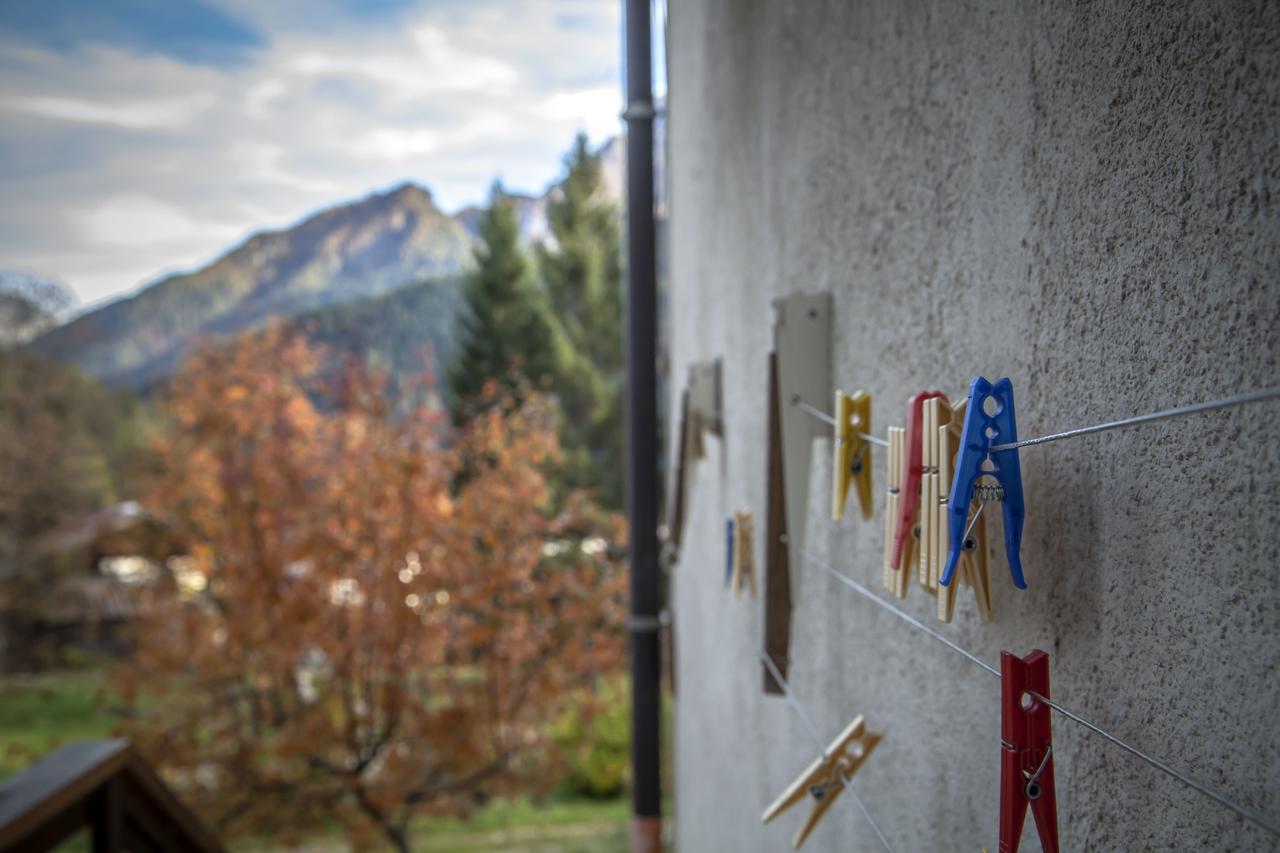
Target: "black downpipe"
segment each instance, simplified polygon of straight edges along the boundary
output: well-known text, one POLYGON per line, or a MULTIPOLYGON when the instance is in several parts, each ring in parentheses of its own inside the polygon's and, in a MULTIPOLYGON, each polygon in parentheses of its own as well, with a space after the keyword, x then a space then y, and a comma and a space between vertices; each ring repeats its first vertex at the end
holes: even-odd
POLYGON ((650 0, 626 0, 627 171, 627 501, 630 536, 630 646, 632 689, 632 730, 633 806, 632 851, 657 851, 661 833, 660 724, 661 699, 659 617, 661 599, 658 566, 657 517, 658 496, 656 388, 656 311, 653 134, 654 105, 652 100, 650 0))

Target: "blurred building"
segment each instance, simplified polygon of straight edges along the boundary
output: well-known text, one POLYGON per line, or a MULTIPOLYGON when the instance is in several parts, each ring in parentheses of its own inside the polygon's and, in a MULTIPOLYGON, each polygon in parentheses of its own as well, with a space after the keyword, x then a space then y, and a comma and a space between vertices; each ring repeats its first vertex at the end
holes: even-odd
POLYGON ((127 625, 145 603, 145 591, 157 584, 181 581, 185 550, 179 538, 165 521, 131 500, 92 514, 37 539, 24 559, 0 568, 0 672, 29 671, 75 663, 90 657, 118 654, 127 649, 127 625))

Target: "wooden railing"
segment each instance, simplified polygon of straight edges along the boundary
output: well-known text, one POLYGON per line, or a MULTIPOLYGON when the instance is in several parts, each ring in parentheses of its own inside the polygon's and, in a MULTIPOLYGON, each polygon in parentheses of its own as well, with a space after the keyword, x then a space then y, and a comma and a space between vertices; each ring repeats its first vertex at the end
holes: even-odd
POLYGON ((179 851, 195 853, 221 853, 222 847, 124 739, 72 743, 51 753, 30 768, 0 783, 0 853, 40 853, 51 849, 83 828, 90 832, 92 853, 179 851))

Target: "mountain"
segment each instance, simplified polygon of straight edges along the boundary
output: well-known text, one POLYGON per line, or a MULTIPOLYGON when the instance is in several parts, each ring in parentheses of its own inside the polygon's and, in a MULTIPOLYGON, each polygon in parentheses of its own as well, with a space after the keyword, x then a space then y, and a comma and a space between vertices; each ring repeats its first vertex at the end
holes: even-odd
POLYGON ((231 334, 257 326, 270 319, 292 317, 334 304, 386 293, 413 282, 457 275, 470 261, 471 238, 462 223, 438 209, 428 191, 411 183, 321 212, 286 230, 257 233, 204 269, 168 277, 130 297, 85 314, 36 338, 30 345, 35 352, 78 367, 109 382, 143 386, 169 373, 186 350, 201 336, 231 334))
POLYGON ((75 306, 75 296, 62 282, 22 270, 0 269, 0 349, 22 345, 43 332, 57 325, 61 318, 75 306))
MULTIPOLYGON (((512 203, 516 213, 522 243, 527 245, 545 240, 550 237, 550 229, 547 217, 547 204, 552 191, 549 191, 540 196, 534 196, 512 193, 507 196, 512 203)), ((479 221, 486 209, 478 206, 469 206, 459 211, 455 217, 473 238, 479 238, 479 221)))
MULTIPOLYGON (((81 315, 36 337, 28 346, 33 352, 78 368, 111 384, 145 388, 170 375, 181 357, 201 337, 229 335, 254 328, 273 318, 299 322, 325 343, 383 360, 399 375, 426 344, 434 349, 439 366, 450 353, 452 324, 461 301, 458 275, 469 266, 481 207, 468 207, 451 216, 437 208, 428 190, 408 182, 389 191, 322 211, 285 230, 259 232, 209 265, 193 272, 169 276, 128 297, 81 315)), ((547 206, 560 187, 556 180, 540 195, 512 194, 525 245, 550 239, 547 206)), ((600 148, 604 169, 604 194, 621 203, 625 170, 625 139, 613 138, 600 148)), ((658 211, 664 213, 662 141, 665 124, 661 115, 655 125, 658 211)), ((5 306, 0 291, 0 321, 5 306)))
POLYGON ((289 319, 289 325, 299 330, 310 341, 334 351, 353 355, 372 367, 386 371, 392 383, 401 383, 429 369, 438 373, 453 356, 454 348, 455 317, 463 304, 463 276, 455 275, 416 282, 387 293, 362 298, 306 312, 289 319))

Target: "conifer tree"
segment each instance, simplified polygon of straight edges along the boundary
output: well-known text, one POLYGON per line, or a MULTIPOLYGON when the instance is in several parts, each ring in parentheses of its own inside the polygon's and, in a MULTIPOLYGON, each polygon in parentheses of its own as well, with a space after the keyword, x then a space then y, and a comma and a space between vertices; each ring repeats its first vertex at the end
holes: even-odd
POLYGON ((599 154, 591 152, 585 135, 579 135, 565 161, 567 175, 547 208, 552 239, 537 248, 540 271, 554 322, 557 326, 556 368, 552 389, 558 397, 564 414, 561 441, 564 454, 565 486, 593 488, 603 506, 617 508, 623 503, 624 441, 622 417, 623 352, 621 239, 619 210, 603 193, 603 168, 599 154))
POLYGON ((465 304, 460 323, 460 338, 456 357, 447 374, 455 419, 463 422, 473 415, 480 404, 483 389, 490 379, 513 391, 523 378, 535 387, 543 387, 551 382, 555 364, 554 329, 548 318, 546 302, 534 279, 531 264, 519 244, 519 227, 514 205, 497 181, 491 189, 489 206, 479 221, 480 242, 474 250, 475 268, 466 275, 464 290, 465 304))

